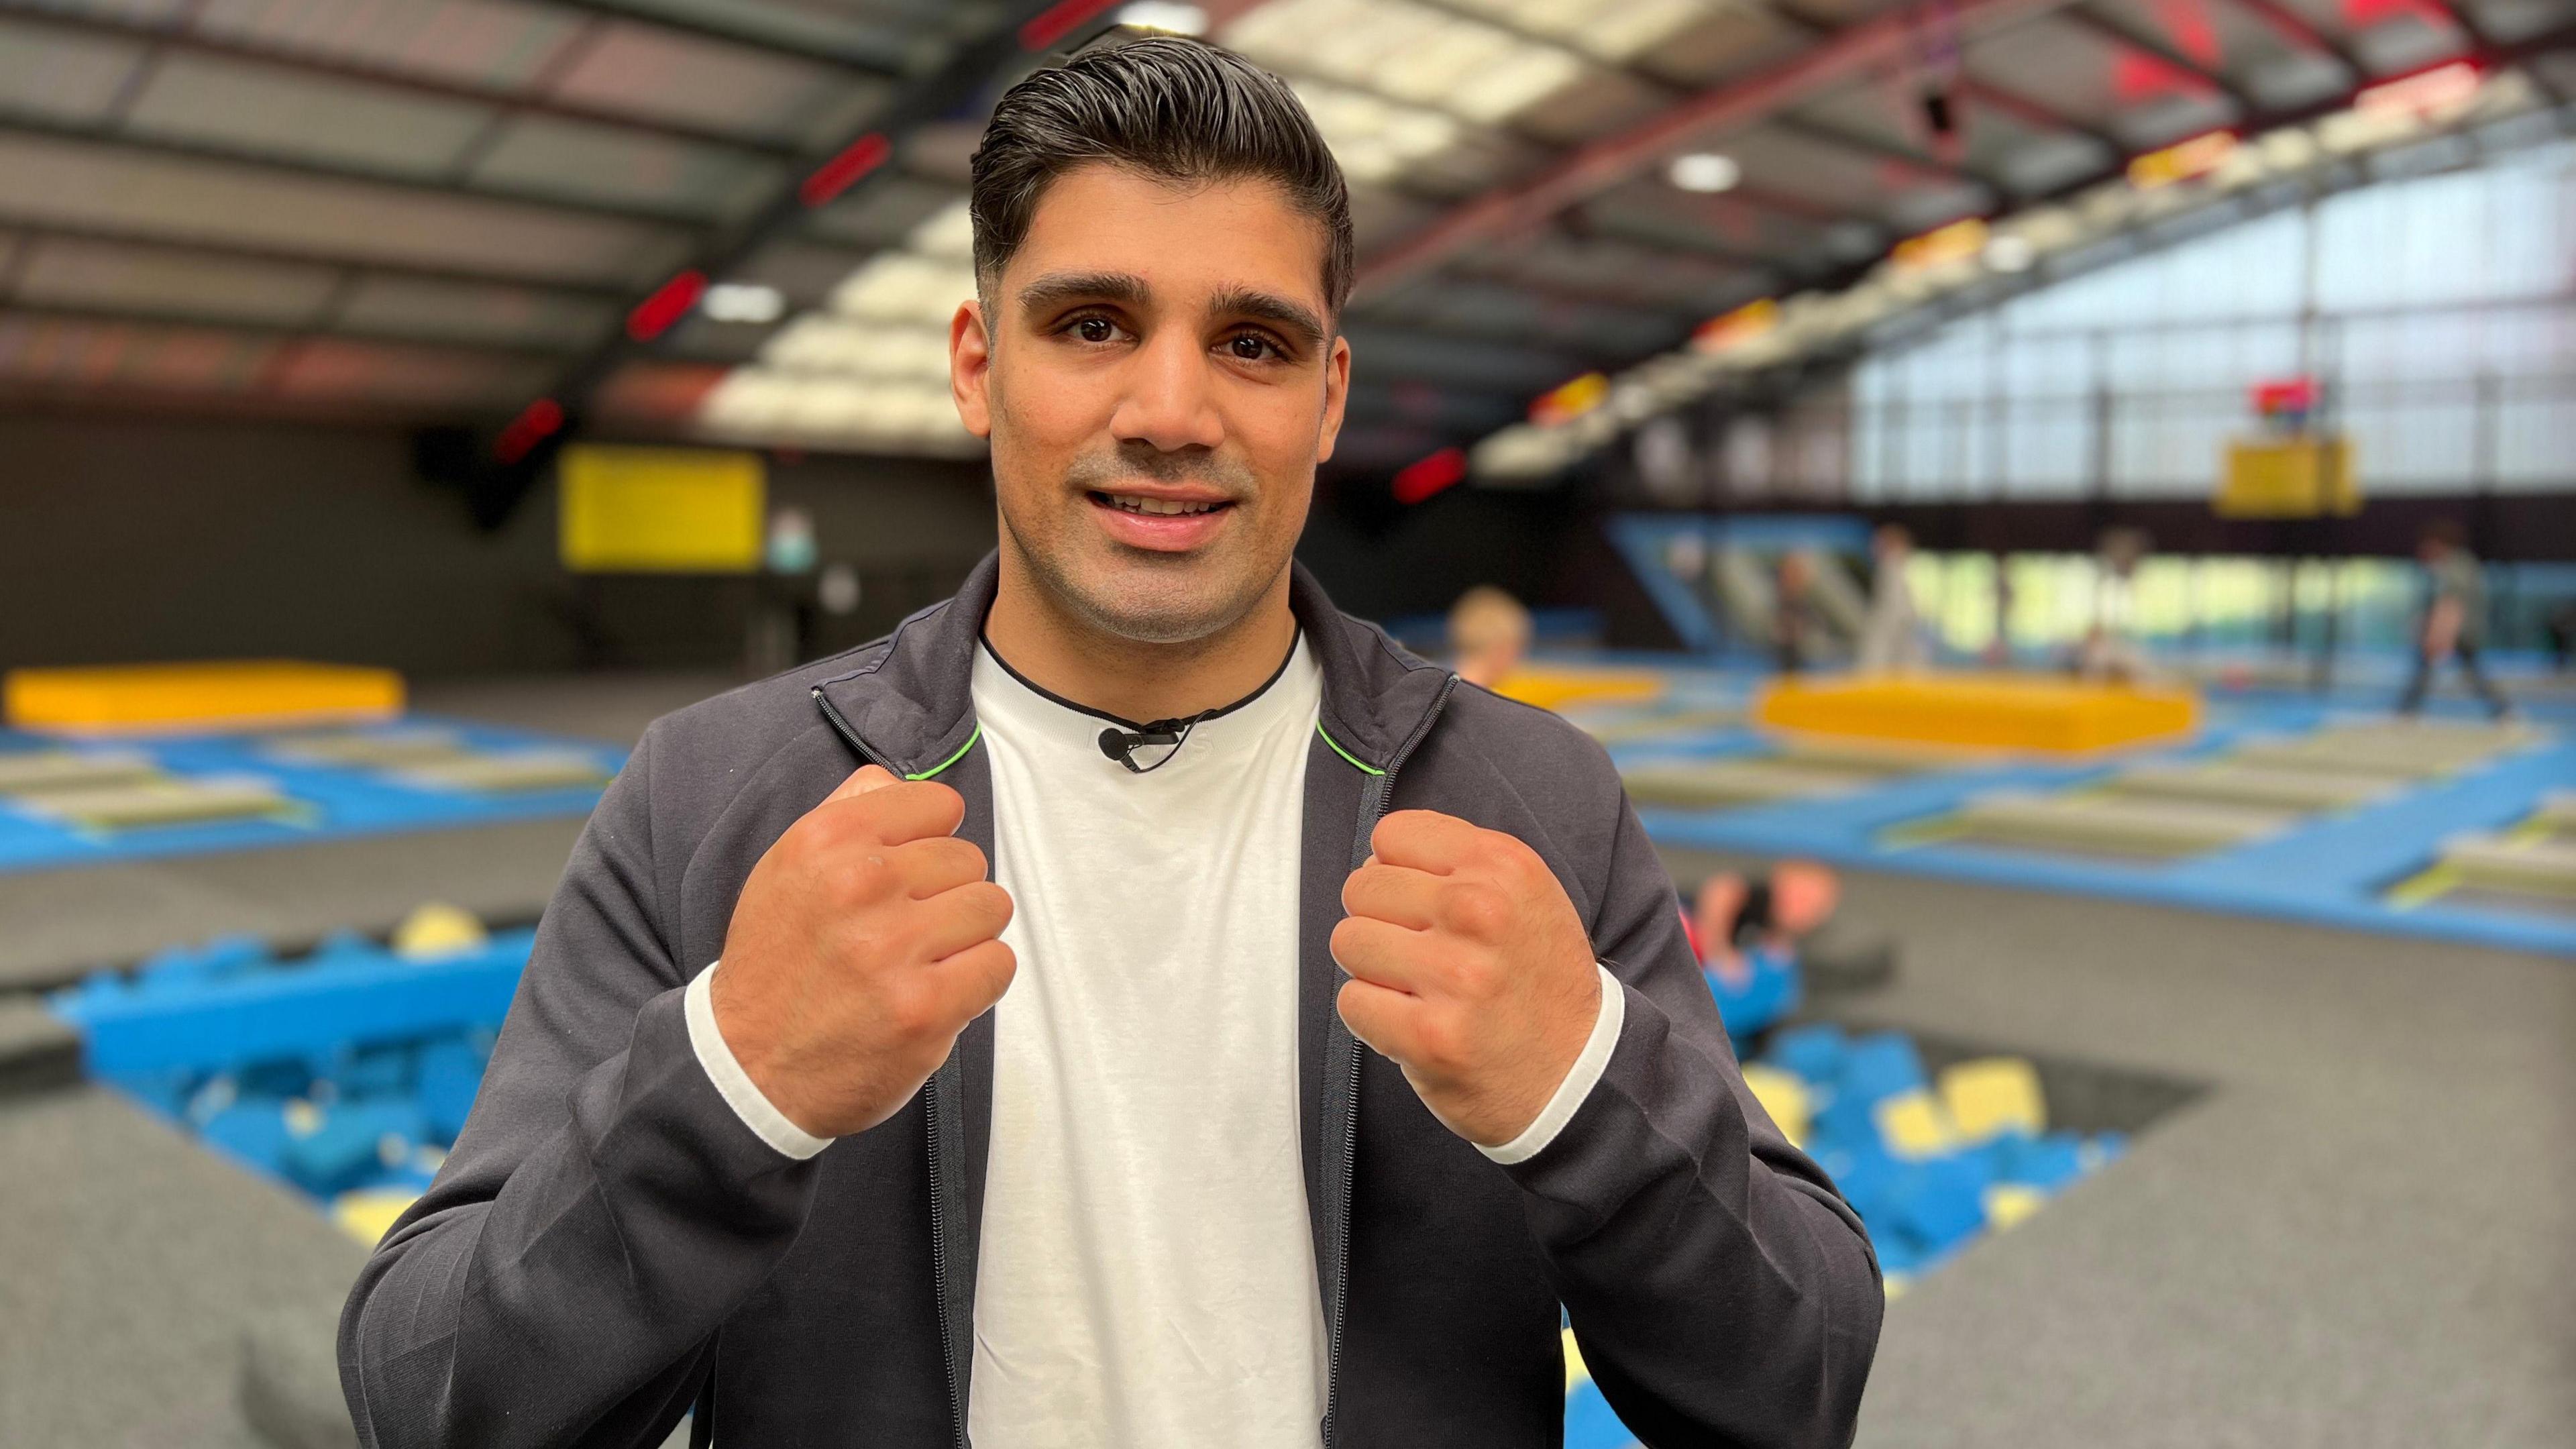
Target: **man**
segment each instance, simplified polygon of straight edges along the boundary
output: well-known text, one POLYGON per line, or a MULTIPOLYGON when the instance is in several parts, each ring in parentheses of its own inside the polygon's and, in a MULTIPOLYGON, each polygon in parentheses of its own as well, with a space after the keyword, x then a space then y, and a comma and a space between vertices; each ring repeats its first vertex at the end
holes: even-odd
POLYGON ((1561 1418, 1560 1305, 1610 1401, 1653 1444, 1846 1442, 1882 1312, 1873 1259, 1855 1218, 1746 1092, 1687 944, 1673 894, 1600 749, 1550 716, 1465 687, 1332 608, 1290 555, 1342 413, 1350 355, 1334 324, 1352 275, 1347 198, 1331 156, 1284 84, 1209 46, 1162 38, 1081 54, 1005 95, 973 164, 979 295, 952 322, 952 383, 963 420, 990 439, 1002 544, 959 593, 877 643, 659 720, 596 812, 544 923, 477 1107, 437 1183, 379 1244, 343 1317, 342 1370, 369 1445, 652 1445, 694 1404, 698 1434, 731 1446, 1547 1445, 1561 1418))
POLYGON ((2417 628, 2415 665, 2398 707, 2401 714, 2412 715, 2421 710, 2436 668, 2447 659, 2457 658, 2462 674, 2496 720, 2511 714, 2510 703, 2481 667, 2479 657, 2486 611, 2483 572, 2478 560, 2467 550, 2465 532, 2454 519, 2435 519, 2425 527, 2419 539, 2418 556, 2426 574, 2427 604, 2417 628))

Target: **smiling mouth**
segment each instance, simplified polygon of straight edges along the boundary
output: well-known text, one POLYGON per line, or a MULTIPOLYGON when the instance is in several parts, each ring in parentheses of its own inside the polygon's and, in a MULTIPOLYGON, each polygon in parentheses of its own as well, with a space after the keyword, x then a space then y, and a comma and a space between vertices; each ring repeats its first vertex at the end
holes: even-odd
POLYGON ((1156 516, 1181 516, 1211 512, 1233 507, 1228 501, 1193 501, 1115 494, 1093 491, 1088 496, 1093 503, 1126 512, 1156 516))

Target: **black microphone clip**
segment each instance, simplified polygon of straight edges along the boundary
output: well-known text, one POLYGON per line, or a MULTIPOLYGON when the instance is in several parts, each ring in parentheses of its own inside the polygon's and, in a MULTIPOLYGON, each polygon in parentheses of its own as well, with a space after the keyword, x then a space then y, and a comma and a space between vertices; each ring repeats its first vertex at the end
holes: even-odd
POLYGON ((1105 756, 1118 762, 1132 773, 1141 774, 1159 768, 1174 758, 1191 729, 1203 716, 1152 722, 1133 730, 1115 727, 1105 728, 1098 737, 1098 743, 1105 756), (1151 765, 1139 765, 1133 756, 1136 749, 1170 745, 1171 751, 1151 765))

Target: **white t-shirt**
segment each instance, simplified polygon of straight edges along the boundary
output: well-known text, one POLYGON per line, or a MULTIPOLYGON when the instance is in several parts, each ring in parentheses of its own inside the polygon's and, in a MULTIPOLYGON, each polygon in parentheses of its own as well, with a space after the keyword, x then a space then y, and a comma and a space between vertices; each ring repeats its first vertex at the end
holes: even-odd
MULTIPOLYGON (((1212 1445, 1309 1449, 1325 1406, 1326 1340, 1302 1171, 1298 1062, 1299 890, 1305 767, 1318 720, 1321 672, 1301 641, 1274 682, 1233 709, 1197 724, 1167 763, 1140 775, 1104 755, 1097 740, 1110 721, 1035 690, 979 648, 971 688, 994 791, 994 873, 1017 907, 1003 937, 1017 953, 1018 973, 997 1011, 992 1119, 976 1290, 968 1425, 978 1449, 1157 1449, 1212 1445)), ((687 999, 692 1044, 726 1099, 773 1147, 804 1157, 828 1144, 795 1128, 764 1099, 723 1044, 702 972, 687 999)), ((1580 1105, 1604 1069, 1623 1013, 1615 981, 1603 970, 1604 1003, 1582 1055, 1530 1131, 1486 1155, 1508 1163, 1538 1152, 1580 1105)))

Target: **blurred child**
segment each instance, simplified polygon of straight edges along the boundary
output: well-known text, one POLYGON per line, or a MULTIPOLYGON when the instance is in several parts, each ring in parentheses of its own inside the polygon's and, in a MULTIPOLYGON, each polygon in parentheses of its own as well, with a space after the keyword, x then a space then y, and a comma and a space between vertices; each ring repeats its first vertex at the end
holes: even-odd
POLYGON ((1727 871, 1710 876, 1703 884, 1685 924, 1731 1038, 1741 1045, 1761 1030, 1796 1011, 1802 997, 1797 945, 1831 918, 1838 901, 1840 883, 1831 870, 1819 863, 1791 860, 1776 864, 1768 876, 1746 877, 1727 871))
POLYGON ((2134 528, 2105 529, 2098 543, 2094 619, 2076 654, 2077 672, 2090 681, 2135 685, 2148 679, 2152 671, 2136 636, 2135 574, 2149 547, 2146 534, 2134 528))
POLYGON ((1526 653, 1533 633, 1529 611, 1503 589, 1481 584, 1458 597, 1448 617, 1448 632, 1454 670, 1463 681, 1491 689, 1518 667, 1526 653))

